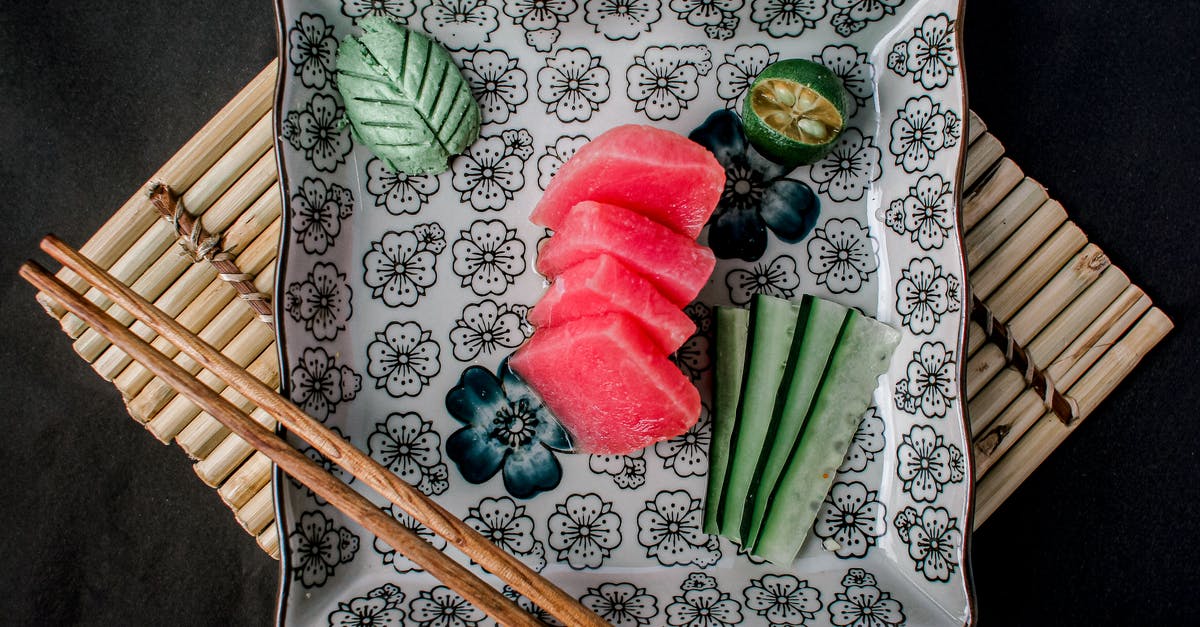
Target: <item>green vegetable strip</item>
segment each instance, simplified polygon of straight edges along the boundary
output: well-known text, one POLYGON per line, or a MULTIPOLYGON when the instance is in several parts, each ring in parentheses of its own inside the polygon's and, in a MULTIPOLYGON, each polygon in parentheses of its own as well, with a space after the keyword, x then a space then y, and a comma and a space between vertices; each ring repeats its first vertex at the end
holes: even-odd
POLYGON ((716 326, 716 369, 714 377, 714 402, 710 461, 704 522, 704 532, 711 534, 719 533, 719 516, 722 495, 730 453, 730 442, 735 423, 738 399, 741 389, 746 353, 750 314, 746 309, 720 306, 715 308, 716 326))

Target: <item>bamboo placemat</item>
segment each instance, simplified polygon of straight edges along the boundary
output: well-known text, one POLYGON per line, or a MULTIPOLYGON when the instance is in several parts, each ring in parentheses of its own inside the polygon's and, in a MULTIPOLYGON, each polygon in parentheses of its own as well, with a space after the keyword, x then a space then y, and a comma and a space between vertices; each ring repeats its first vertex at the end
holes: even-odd
MULTIPOLYGON (((1069 220, 1065 209, 1005 155, 1001 144, 972 112, 968 126, 970 142, 963 182, 963 224, 974 308, 968 334, 967 392, 976 468, 975 526, 982 524, 1172 328, 1171 320, 1069 220)), ((190 140, 90 238, 81 251, 269 385, 278 385, 279 375, 273 328, 259 316, 272 291, 282 211, 273 146, 271 108, 277 64, 271 63, 190 140)), ((49 314, 59 320, 80 356, 122 393, 130 415, 164 443, 175 441, 195 462, 195 473, 218 493, 240 523, 271 556, 279 556, 268 460, 44 295, 37 296, 49 314)), ((138 322, 130 328, 266 426, 275 426, 272 419, 138 322)), ((128 325, 133 318, 92 289, 86 295, 128 325)), ((58 275, 82 293, 88 286, 67 270, 58 275)))

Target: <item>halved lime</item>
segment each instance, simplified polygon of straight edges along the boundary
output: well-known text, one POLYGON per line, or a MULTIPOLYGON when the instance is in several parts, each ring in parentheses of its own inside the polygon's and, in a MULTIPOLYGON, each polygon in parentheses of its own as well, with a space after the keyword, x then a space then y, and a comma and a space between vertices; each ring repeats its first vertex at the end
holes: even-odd
POLYGON ((744 126, 749 140, 765 156, 788 167, 812 163, 823 157, 831 148, 845 126, 846 94, 840 79, 824 65, 802 59, 789 59, 774 63, 763 70, 750 87, 743 109, 744 126))

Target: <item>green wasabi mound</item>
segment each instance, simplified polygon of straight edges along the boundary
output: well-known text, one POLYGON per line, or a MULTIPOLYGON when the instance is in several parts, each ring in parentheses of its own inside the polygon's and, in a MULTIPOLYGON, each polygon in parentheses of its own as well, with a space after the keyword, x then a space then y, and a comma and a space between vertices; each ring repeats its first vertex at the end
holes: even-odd
POLYGON ((339 46, 337 58, 338 88, 344 100, 346 113, 355 139, 365 145, 394 171, 410 174, 435 174, 447 170, 449 158, 465 151, 479 136, 481 113, 468 84, 448 53, 429 37, 409 30, 383 17, 366 17, 359 22, 363 35, 346 37, 339 46))

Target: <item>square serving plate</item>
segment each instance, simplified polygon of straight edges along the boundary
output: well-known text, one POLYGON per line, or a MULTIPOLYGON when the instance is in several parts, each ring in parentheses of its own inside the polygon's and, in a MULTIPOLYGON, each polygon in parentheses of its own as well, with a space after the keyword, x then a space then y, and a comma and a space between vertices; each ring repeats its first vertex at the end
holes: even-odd
MULTIPOLYGON (((973 622, 968 553, 972 486, 962 380, 966 301, 965 268, 958 220, 966 106, 959 50, 961 7, 956 0, 282 0, 277 3, 282 48, 275 126, 287 225, 279 256, 277 314, 285 391, 302 407, 618 625, 959 625, 973 622), (533 332, 523 316, 546 288, 533 263, 546 233, 527 218, 556 168, 588 139, 626 123, 650 124, 689 135, 727 156, 728 182, 720 211, 735 227, 725 234, 706 229, 700 241, 719 238, 741 258, 722 259, 698 300, 686 309, 700 329, 677 353, 676 362, 710 399, 712 364, 712 305, 745 304, 759 291, 792 298, 808 291, 860 309, 901 330, 903 337, 798 560, 790 568, 758 562, 700 531, 709 438, 708 412, 689 433, 624 458, 567 453, 540 429, 531 438, 502 438, 496 426, 547 424, 547 415, 523 396, 523 384, 504 373, 502 362, 533 332), (393 175, 341 126, 342 103, 334 82, 336 44, 368 14, 388 16, 443 43, 463 70, 483 111, 482 138, 438 176, 393 175), (825 160, 786 173, 753 156, 720 110, 739 110, 748 82, 773 59, 817 59, 841 76, 851 98, 849 128, 825 160), (784 194, 799 208, 819 204, 814 229, 798 243, 781 240, 756 208, 763 193, 784 194), (452 460, 446 446, 453 438, 465 453, 452 460), (729 241, 732 231, 759 237, 729 241), (446 404, 450 392, 469 401, 446 404)), ((275 485, 283 550, 279 621, 297 625, 485 625, 492 621, 314 495, 277 473, 275 485)))

